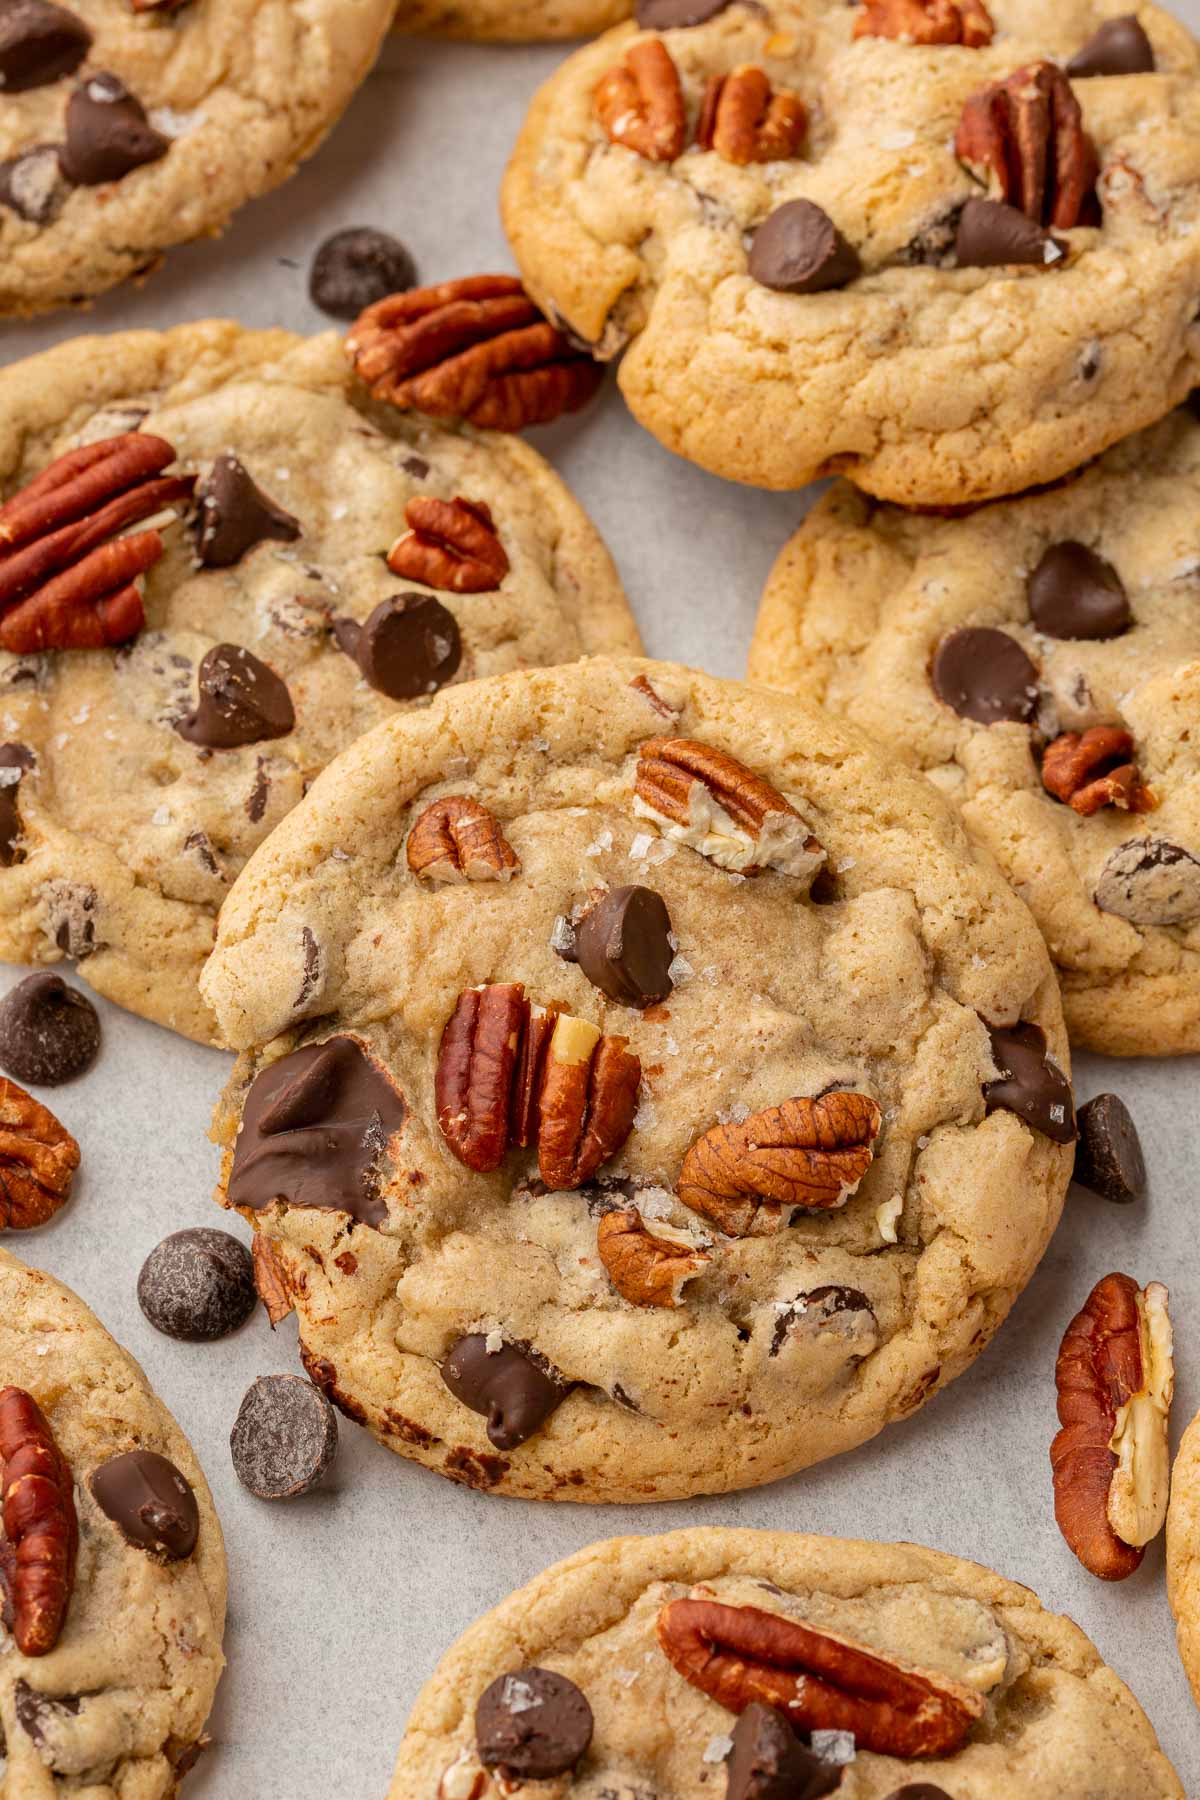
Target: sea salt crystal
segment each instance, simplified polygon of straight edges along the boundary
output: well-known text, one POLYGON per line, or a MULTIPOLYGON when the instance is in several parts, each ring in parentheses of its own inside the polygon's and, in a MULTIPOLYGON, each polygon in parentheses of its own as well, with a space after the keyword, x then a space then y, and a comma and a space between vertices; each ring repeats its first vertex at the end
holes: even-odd
POLYGON ((916 135, 912 130, 904 129, 898 129, 883 134, 879 140, 881 148, 889 150, 899 150, 911 147, 916 141, 916 135))
POLYGON ((851 857, 841 860, 837 865, 837 872, 840 873, 851 871, 856 865, 856 859, 851 857))
POLYGON ((638 1108, 633 1121, 634 1129, 645 1130, 653 1129, 657 1122, 657 1113, 655 1108, 650 1102, 644 1101, 638 1108))
POLYGON ((637 1670, 621 1669, 614 1670, 615 1679, 623 1686, 630 1689, 638 1680, 638 1674, 637 1670))
POLYGON ((750 1107, 742 1102, 737 1102, 728 1108, 717 1113, 718 1122, 722 1124, 740 1124, 750 1115, 750 1107))
POLYGON ((928 1135, 920 1135, 916 1141, 918 1148, 923 1150, 929 1146, 931 1140, 928 1135))
POLYGON ((549 752, 551 748, 549 740, 540 737, 533 740, 533 748, 538 751, 544 754, 549 752))
POLYGON ((677 1042, 674 1037, 668 1034, 665 1041, 665 1047, 668 1055, 677 1056, 679 1053, 679 1047, 677 1042))
POLYGON ((339 862, 347 862, 351 860, 350 855, 345 850, 338 846, 334 846, 330 853, 332 859, 339 862))
POLYGON ((650 1187, 637 1191, 637 1206, 644 1220, 662 1222, 668 1218, 673 1208, 674 1197, 667 1189, 659 1187, 650 1187))
POLYGON ((682 954, 677 953, 673 958, 669 966, 668 975, 673 985, 678 986, 682 984, 694 974, 694 968, 682 954))
POLYGON ((502 1332, 498 1329, 494 1329, 487 1334, 485 1341, 485 1352, 489 1355, 494 1355, 500 1353, 504 1347, 504 1340, 502 1332))
POLYGON ((504 1706, 512 1713, 517 1714, 542 1706, 543 1702, 530 1685, 514 1676, 510 1676, 505 1679, 502 1696, 504 1706))
POLYGON ((654 841, 649 833, 639 832, 634 837, 630 845, 628 853, 630 860, 637 861, 645 861, 651 845, 654 841))
POLYGON ((549 947, 560 956, 573 948, 575 937, 574 929, 569 919, 564 915, 560 915, 555 918, 549 940, 549 947))
POLYGON ((156 826, 165 826, 171 822, 171 816, 169 808, 165 805, 159 805, 151 816, 151 823, 156 826))
POLYGON ((718 1735, 710 1739, 702 1754, 702 1761, 707 1764, 718 1764, 725 1761, 733 1750, 733 1739, 724 1735, 718 1735))
POLYGON ((812 1750, 822 1761, 843 1767, 854 1761, 856 1756, 856 1741, 854 1733, 845 1730, 825 1729, 814 1729, 809 1736, 812 1750))
POLYGON ((596 857, 611 849, 613 841, 613 835, 611 831, 606 829, 598 834, 591 844, 586 847, 585 854, 590 857, 596 857))

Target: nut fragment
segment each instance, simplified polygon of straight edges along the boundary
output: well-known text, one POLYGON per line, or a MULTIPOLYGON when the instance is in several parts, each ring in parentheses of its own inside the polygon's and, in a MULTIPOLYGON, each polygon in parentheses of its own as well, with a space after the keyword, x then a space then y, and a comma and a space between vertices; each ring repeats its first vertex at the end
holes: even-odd
POLYGON ((31 1394, 9 1385, 0 1392, 0 1501, 7 1551, 0 1565, 9 1591, 13 1636, 23 1656, 44 1656, 54 1649, 65 1621, 74 1582, 78 1535, 71 1471, 55 1441, 51 1427, 31 1394))
POLYGON ((807 130, 807 111, 800 96, 786 89, 774 91, 763 69, 743 65, 726 76, 711 76, 705 88, 695 138, 701 148, 715 150, 723 159, 740 166, 796 157, 807 130))
POLYGON ((981 0, 864 0, 854 27, 854 37, 873 36, 900 40, 913 44, 953 44, 973 48, 984 47, 992 41, 994 29, 992 20, 981 0))
POLYGON ((13 1082, 0 1076, 0 1229, 27 1229, 44 1224, 57 1213, 69 1197, 73 1176, 81 1158, 78 1144, 48 1109, 13 1082))
POLYGON ((253 1239, 252 1252, 255 1289, 266 1310, 269 1324, 272 1330, 295 1309, 286 1266, 275 1243, 258 1230, 253 1239))
POLYGON ((1154 810, 1158 803, 1154 792, 1145 785, 1133 760, 1133 740, 1131 734, 1117 727, 1091 727, 1082 734, 1066 733, 1059 736, 1044 750, 1041 777, 1047 791, 1083 816, 1089 816, 1109 805, 1138 814, 1154 810))
POLYGON ((766 866, 800 878, 810 878, 826 855, 797 810, 774 787, 737 760, 708 744, 681 738, 653 738, 641 745, 635 776, 634 812, 655 822, 666 837, 691 846, 723 868, 747 873, 766 866))
POLYGON ((1139 1566, 1146 1546, 1162 1527, 1166 1513, 1169 1479, 1168 1425, 1174 1378, 1167 1289, 1157 1282, 1140 1289, 1128 1275, 1113 1273, 1099 1281, 1064 1335, 1055 1367, 1060 1428, 1051 1446, 1056 1520, 1069 1546, 1088 1570, 1104 1580, 1123 1580, 1139 1566))
POLYGON ((633 45, 622 60, 604 75, 595 92, 595 111, 609 138, 653 162, 673 162, 683 151, 686 139, 686 108, 680 79, 675 63, 660 38, 648 38, 633 45))
POLYGON ((1099 221, 1094 188, 1100 166, 1094 144, 1083 128, 1082 113, 1067 76, 1054 63, 1043 61, 1022 67, 1002 81, 980 90, 966 102, 956 136, 955 153, 968 170, 989 189, 991 197, 1012 205, 1038 224, 1064 229, 1099 221))
POLYGON ((751 1115, 745 1121, 713 1126, 690 1147, 683 1160, 678 1189, 681 1202, 707 1217, 729 1236, 761 1235, 777 1231, 786 1223, 786 1210, 795 1207, 827 1210, 840 1207, 858 1187, 870 1166, 883 1115, 875 1101, 865 1094, 837 1090, 820 1098, 795 1097, 751 1115))
POLYGON ((603 1214, 598 1227, 598 1250, 607 1274, 618 1293, 636 1307, 679 1307, 684 1285, 700 1273, 710 1257, 687 1234, 657 1220, 653 1231, 645 1224, 638 1210, 632 1207, 603 1214))
POLYGON ((443 883, 486 880, 507 881, 519 871, 520 864, 494 815, 481 803, 467 796, 453 795, 436 800, 423 810, 410 830, 406 853, 409 870, 417 877, 443 883))
POLYGON ((450 501, 420 495, 407 503, 405 515, 410 531, 395 541, 386 559, 391 572, 437 589, 461 593, 489 592, 498 589, 510 566, 487 504, 458 497, 450 501))

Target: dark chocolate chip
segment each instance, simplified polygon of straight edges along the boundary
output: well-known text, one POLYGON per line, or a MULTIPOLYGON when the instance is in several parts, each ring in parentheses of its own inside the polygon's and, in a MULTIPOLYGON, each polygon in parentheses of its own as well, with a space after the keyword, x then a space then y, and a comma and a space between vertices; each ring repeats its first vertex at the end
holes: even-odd
POLYGON ((424 458, 414 455, 406 455, 401 458, 401 465, 412 478, 417 481, 422 481, 427 478, 430 472, 430 465, 424 458))
POLYGON ((695 26, 704 23, 718 15, 730 4, 732 0, 637 0, 635 15, 638 26, 643 30, 662 31, 695 26))
POLYGON ((823 1761, 799 1741, 786 1717, 771 1707, 755 1701, 743 1711, 732 1731, 732 1749, 727 1762, 726 1800, 816 1800, 835 1791, 841 1783, 842 1769, 823 1761))
POLYGON ((845 286, 862 272, 859 256, 821 207, 808 200, 793 200, 778 207, 755 232, 747 263, 751 277, 765 287, 793 294, 808 294, 845 286))
POLYGON ((1102 1093, 1081 1107, 1078 1114, 1079 1139, 1076 1150, 1073 1179, 1101 1197, 1117 1204, 1129 1204, 1141 1197, 1145 1190, 1147 1175, 1142 1149, 1135 1124, 1124 1102, 1114 1093, 1102 1093))
POLYGON ((461 635, 454 615, 432 596, 411 592, 379 602, 362 626, 350 618, 337 618, 332 626, 338 646, 355 660, 369 685, 393 699, 410 699, 432 693, 450 681, 460 666, 462 655, 461 635))
POLYGON ((47 0, 6 0, 0 8, 0 90, 7 95, 47 85, 76 71, 92 44, 92 33, 76 14, 47 0))
POLYGON ((1127 14, 1106 21, 1066 65, 1067 75, 1074 77, 1098 77, 1153 72, 1156 66, 1153 46, 1135 14, 1127 14))
POLYGON ((14 1683, 14 1705, 18 1723, 40 1750, 46 1747, 46 1727, 55 1723, 55 1715, 77 1717, 82 1707, 82 1695, 46 1696, 31 1687, 21 1678, 14 1683))
POLYGON ((515 1449, 533 1435, 561 1403, 568 1391, 565 1383, 537 1359, 513 1344, 503 1344, 498 1350, 488 1351, 488 1338, 478 1333, 459 1338, 440 1367, 443 1379, 457 1399, 472 1410, 487 1417, 487 1435, 496 1448, 505 1451, 515 1449))
POLYGON ((955 242, 955 260, 959 267, 985 267, 1015 265, 1051 266, 1065 259, 1065 247, 1018 208, 1002 202, 972 197, 965 205, 959 218, 955 242))
POLYGON ((210 1227, 182 1230, 163 1239, 145 1260, 138 1278, 137 1295, 142 1311, 153 1326, 166 1335, 187 1342, 211 1342, 231 1334, 249 1318, 257 1303, 252 1257, 245 1244, 230 1234, 210 1227))
POLYGON ((475 1710, 475 1735, 480 1762, 510 1780, 544 1780, 572 1771, 590 1747, 594 1726, 593 1714, 584 1693, 564 1675, 536 1667, 527 1667, 495 1679, 482 1693, 475 1710))
POLYGON ((387 1218, 387 1206, 380 1196, 380 1171, 390 1137, 403 1126, 408 1110, 402 1096, 355 1039, 340 1035, 277 1060, 259 1074, 246 1097, 228 1190, 230 1204, 260 1210, 279 1200, 290 1206, 345 1211, 355 1220, 378 1228, 387 1218))
POLYGON ((993 1060, 1001 1078, 984 1083, 983 1090, 987 1114, 1003 1109, 1014 1113, 1039 1132, 1062 1145, 1074 1142, 1076 1131, 1072 1092, 1067 1076, 1048 1058, 1046 1035, 1035 1025, 1025 1021, 1011 1027, 993 1026, 984 1020, 991 1042, 993 1060))
POLYGON ((669 970, 675 954, 670 941, 671 924, 666 905, 659 894, 644 886, 625 886, 610 891, 576 923, 571 960, 576 961, 588 981, 610 998, 640 1009, 662 1000, 673 990, 669 970))
POLYGON ((1031 618, 1039 630, 1056 639, 1100 640, 1118 637, 1134 622, 1125 588, 1115 567, 1080 542, 1067 539, 1048 547, 1028 580, 1027 591, 1031 618))
POLYGON ((959 715, 988 726, 1002 721, 1028 722, 1036 710, 1038 694, 1038 671, 1019 643, 1005 631, 991 628, 962 628, 949 633, 938 645, 931 667, 931 680, 938 698, 959 715))
POLYGON ((98 1505, 132 1545, 176 1561, 190 1557, 198 1539, 201 1519, 193 1488, 173 1462, 156 1452, 140 1449, 113 1458, 93 1471, 89 1485, 98 1505))
POLYGON ((18 792, 23 776, 36 766, 36 758, 32 750, 17 741, 0 744, 0 867, 12 867, 18 860, 17 847, 22 829, 18 803, 18 792))
POLYGON ((62 176, 58 146, 44 143, 14 158, 0 162, 0 205, 6 206, 27 222, 44 226, 55 217, 68 191, 68 185, 62 176))
POLYGON ((197 513, 196 524, 198 557, 205 567, 225 568, 237 564, 246 553, 264 540, 293 541, 301 536, 300 521, 264 494, 236 454, 226 452, 216 458, 208 475, 196 489, 197 513))
POLYGON ((311 1382, 301 1376, 277 1375, 257 1378, 244 1397, 230 1437, 232 1460, 238 1477, 248 1490, 263 1500, 289 1499, 307 1493, 321 1481, 332 1462, 338 1447, 337 1415, 329 1401, 311 1382))
POLYGON ((1181 846, 1159 837, 1129 840, 1110 855, 1101 872, 1094 895, 1096 907, 1141 926, 1176 926, 1190 924, 1200 918, 1200 858, 1181 846))
POLYGON ((343 229, 324 241, 315 254, 310 274, 309 291, 313 303, 331 317, 353 321, 365 308, 392 293, 409 290, 418 280, 414 261, 406 247, 392 235, 368 227, 343 229))
POLYGON ((198 699, 196 707, 176 723, 176 730, 190 743, 212 749, 229 749, 286 735, 294 729, 295 715, 287 686, 276 673, 244 647, 226 643, 214 646, 202 658, 198 672, 198 699))
POLYGON ((92 1065, 99 1051, 101 1031, 97 1010, 85 996, 70 987, 56 973, 41 970, 23 979, 0 1002, 0 1067, 21 1083, 53 1087, 76 1077, 92 1065))
POLYGON ((116 181, 138 167, 160 160, 171 147, 171 141, 152 127, 142 104, 114 74, 103 72, 88 77, 73 93, 66 109, 66 140, 59 153, 63 175, 76 185, 93 186, 116 181))
POLYGON ((904 1785, 892 1791, 886 1800, 952 1800, 951 1796, 942 1788, 934 1784, 923 1781, 904 1785))

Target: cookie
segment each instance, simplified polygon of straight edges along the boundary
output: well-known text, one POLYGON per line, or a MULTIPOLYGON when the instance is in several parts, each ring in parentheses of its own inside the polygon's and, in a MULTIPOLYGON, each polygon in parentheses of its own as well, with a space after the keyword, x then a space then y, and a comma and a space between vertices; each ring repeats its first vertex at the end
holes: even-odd
POLYGON ((272 0, 9 0, 0 27, 0 314, 29 314, 90 299, 124 280, 154 271, 170 246, 222 232, 241 203, 278 185, 318 146, 370 69, 393 12, 392 0, 317 0, 303 8, 272 0))
POLYGON ((1175 1622, 1180 1657, 1199 1706, 1200 1702, 1200 1415, 1196 1416, 1182 1436, 1172 1471, 1170 1500, 1166 1526, 1166 1558, 1168 1595, 1175 1622))
POLYGON ((333 1401, 392 1448, 460 1481, 506 1493, 584 1501, 643 1501, 763 1483, 864 1441, 962 1371, 990 1339, 1048 1242, 1070 1174, 1074 1130, 1059 1001, 1037 930, 926 782, 888 772, 861 736, 795 703, 663 663, 603 659, 464 686, 364 737, 324 774, 238 879, 201 984, 228 1042, 243 1052, 218 1112, 223 1198, 255 1225, 260 1284, 278 1317, 294 1303, 306 1368, 333 1401))
MULTIPOLYGON (((0 957, 27 964, 74 956, 90 985, 133 1011, 204 1041, 215 1025, 196 988, 220 906, 244 860, 295 803, 318 770, 363 730, 452 680, 639 644, 615 571, 595 531, 551 469, 523 442, 369 405, 350 381, 335 333, 311 339, 208 323, 69 344, 0 372, 0 480, 9 497, 67 454, 100 459, 77 478, 83 533, 133 520, 138 530, 96 550, 83 577, 67 551, 68 568, 31 593, 28 572, 59 524, 36 493, 20 506, 21 542, 0 559, 0 957)), ((0 527, 14 530, 11 500, 0 527)))
POLYGON ((504 182, 503 217, 525 281, 537 301, 605 360, 624 352, 618 380, 633 414, 669 448, 717 474, 767 488, 791 488, 840 470, 869 492, 907 504, 956 504, 1013 492, 1053 479, 1166 413, 1200 378, 1200 156, 1200 54, 1188 31, 1156 6, 1137 11, 1147 41, 1140 74, 1065 73, 1112 10, 1091 0, 1048 7, 1032 0, 782 0, 768 7, 745 0, 644 0, 638 20, 574 54, 536 95, 504 182))
POLYGON ((416 1701, 401 1748, 388 1800, 487 1800, 501 1792, 526 1792, 531 1764, 544 1770, 560 1800, 655 1794, 677 1800, 837 1794, 847 1800, 934 1800, 935 1796, 1045 1800, 1086 1793, 1097 1800, 1184 1794, 1137 1700, 1071 1619, 1046 1611, 1032 1591, 973 1563, 915 1545, 852 1541, 772 1531, 690 1528, 658 1536, 602 1541, 554 1566, 481 1619, 446 1654, 416 1701))
POLYGON ((0 1794, 15 1800, 50 1800, 58 1794, 134 1795, 140 1800, 169 1800, 198 1754, 221 1669, 226 1596, 226 1562, 221 1532, 203 1474, 192 1450, 139 1368, 73 1293, 0 1249, 0 1462, 8 1503, 0 1538, 4 1629, 0 1631, 0 1794), (35 1468, 40 1474, 37 1519, 18 1503, 18 1483, 35 1468))
POLYGON ((779 557, 765 591, 749 662, 750 676, 796 692, 853 721, 927 774, 958 808, 974 841, 992 854, 1039 921, 1061 976, 1068 1027, 1076 1044, 1115 1054, 1175 1054, 1200 1047, 1200 535, 1200 424, 1185 410, 1114 450, 1066 485, 948 520, 874 505, 841 483, 815 508, 779 557))
POLYGON ((428 33, 452 38, 509 42, 530 42, 567 39, 590 36, 613 27, 630 15, 630 0, 403 0, 397 18, 397 29, 413 33, 428 33))

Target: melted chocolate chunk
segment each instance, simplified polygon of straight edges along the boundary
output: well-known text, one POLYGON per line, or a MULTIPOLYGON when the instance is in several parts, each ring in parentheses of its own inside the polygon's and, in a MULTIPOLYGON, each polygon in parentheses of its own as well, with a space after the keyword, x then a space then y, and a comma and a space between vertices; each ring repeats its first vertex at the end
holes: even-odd
POLYGON ((472 1410, 487 1417, 487 1435, 497 1450, 514 1450, 536 1432, 567 1395, 568 1387, 557 1374, 516 1345, 504 1344, 496 1351, 487 1350, 488 1339, 482 1334, 471 1334, 457 1340, 441 1367, 442 1378, 458 1400, 472 1410))
POLYGON ((931 680, 938 698, 960 716, 989 726, 1001 721, 1028 722, 1037 707, 1038 672, 1019 643, 1006 632, 991 628, 964 628, 953 631, 940 641, 932 661, 931 680))
POLYGON ((256 1379, 244 1398, 229 1440, 236 1473, 245 1487, 258 1498, 269 1500, 291 1499, 309 1492, 323 1479, 338 1449, 337 1417, 328 1399, 311 1382, 299 1376, 277 1375, 256 1379))
POLYGON ((1128 14, 1105 21, 1083 47, 1066 65, 1066 73, 1074 78, 1100 77, 1153 72, 1156 66, 1153 46, 1135 14, 1128 14))
POLYGON ((76 14, 47 0, 6 0, 0 8, 0 89, 7 95, 47 85, 74 72, 91 47, 92 33, 76 14))
POLYGON ((495 1679, 479 1698, 475 1713, 475 1733, 479 1760, 510 1780, 543 1780, 572 1771, 590 1746, 594 1727, 592 1711, 580 1688, 563 1675, 536 1667, 527 1667, 495 1679))
POLYGON ((182 1473, 169 1459, 155 1452, 139 1449, 113 1458, 95 1470, 89 1484, 98 1505, 131 1545, 175 1561, 191 1556, 199 1535, 200 1517, 194 1491, 182 1473))
POLYGON ((142 1311, 157 1331, 186 1342, 213 1342, 231 1333, 248 1320, 257 1303, 252 1257, 245 1244, 230 1234, 208 1226, 176 1232, 160 1242, 145 1260, 138 1278, 137 1295, 142 1311))
POLYGON ((163 158, 171 146, 171 141, 152 127, 142 104, 114 74, 102 72, 89 77, 73 94, 66 109, 66 141, 59 153, 63 175, 76 185, 95 186, 121 179, 132 170, 163 158))
POLYGON ((1040 631, 1057 639, 1104 640, 1123 634, 1134 621, 1125 588, 1114 567, 1086 546, 1074 540, 1065 540, 1048 547, 1030 577, 1027 590, 1031 619, 1040 631))
POLYGON ((807 200, 794 200, 777 207, 755 232, 748 260, 749 272, 753 279, 769 289, 794 294, 809 294, 845 286, 862 272, 857 252, 840 233, 831 218, 817 204, 807 200))
POLYGON ((84 995, 69 987, 56 972, 40 971, 25 978, 0 1001, 0 1067, 23 1084, 55 1086, 75 1078, 91 1066, 98 1054, 101 1034, 99 1018, 93 1005, 84 995))
POLYGON ((204 567, 223 568, 237 564, 246 553, 264 540, 293 541, 302 535, 299 521, 262 492, 236 454, 227 452, 216 458, 206 479, 197 487, 197 553, 204 567))
POLYGON ((330 316, 352 322, 368 306, 393 293, 411 289, 417 280, 416 266, 407 248, 393 236, 369 227, 343 229, 324 241, 315 254, 310 275, 309 292, 313 303, 330 316))
POLYGON ((1200 918, 1200 858, 1176 843, 1160 838, 1144 838, 1127 841, 1110 855, 1100 874, 1094 896, 1096 907, 1140 926, 1185 926, 1200 918))
POLYGON ((754 1702, 743 1711, 732 1731, 732 1749, 727 1764, 726 1800, 816 1800, 835 1791, 841 1783, 842 1770, 819 1759, 796 1736, 785 1716, 767 1705, 754 1702))
POLYGON ((0 743, 0 867, 11 867, 19 860, 18 845, 21 833, 21 822, 18 804, 18 791, 23 777, 36 766, 36 758, 32 750, 19 742, 0 743))
POLYGON ((564 959, 576 962, 590 983, 610 998, 641 1009, 666 998, 673 986, 669 970, 675 954, 670 941, 671 925, 666 905, 659 894, 643 886, 625 886, 610 891, 580 919, 574 930, 572 948, 563 951, 564 959))
POLYGON ((967 201, 959 218, 955 242, 955 260, 959 267, 985 267, 1015 265, 1053 266, 1065 259, 1065 247, 1018 208, 1003 202, 974 198, 967 201))
POLYGON ((279 676, 249 651, 235 644, 218 644, 204 654, 198 670, 198 701, 196 707, 176 723, 176 729, 187 741, 208 749, 229 749, 286 735, 295 727, 295 716, 289 692, 279 676))
POLYGON ((0 162, 0 202, 30 224, 45 225, 55 217, 69 188, 61 172, 58 146, 40 145, 16 157, 0 162))
POLYGON ((1067 1144, 1075 1141, 1076 1129, 1071 1086, 1065 1074, 1048 1058, 1046 1036, 1038 1026, 1024 1021, 1012 1027, 993 1026, 984 1020, 991 1042, 992 1055, 1001 1077, 983 1084, 987 1114, 1003 1109, 1014 1112, 1034 1129, 1058 1143, 1067 1144))
POLYGON ((1116 1204, 1129 1204, 1141 1197, 1146 1188, 1147 1172, 1136 1126, 1126 1106, 1116 1094, 1102 1093, 1081 1107, 1078 1114, 1079 1139, 1076 1150, 1073 1179, 1101 1197, 1116 1204))
POLYGON ((55 1716, 77 1717, 81 1709, 83 1697, 78 1695, 52 1696, 44 1695, 30 1686, 21 1678, 14 1685, 14 1705, 19 1725, 41 1750, 47 1745, 46 1729, 55 1722, 55 1716))
POLYGON ((349 617, 334 620, 334 634, 340 648, 356 660, 365 678, 372 687, 393 699, 411 699, 434 692, 451 680, 461 664, 462 648, 459 627, 453 615, 432 596, 412 592, 379 602, 362 626, 349 617))
MULTIPOLYGON (((877 1319, 868 1297, 859 1290, 839 1284, 821 1286, 798 1296, 790 1309, 781 1312, 777 1320, 768 1354, 773 1357, 779 1354, 798 1321, 817 1329, 839 1314, 859 1315, 866 1330, 877 1329, 877 1319)), ((865 1349, 856 1360, 867 1353, 865 1349)))

